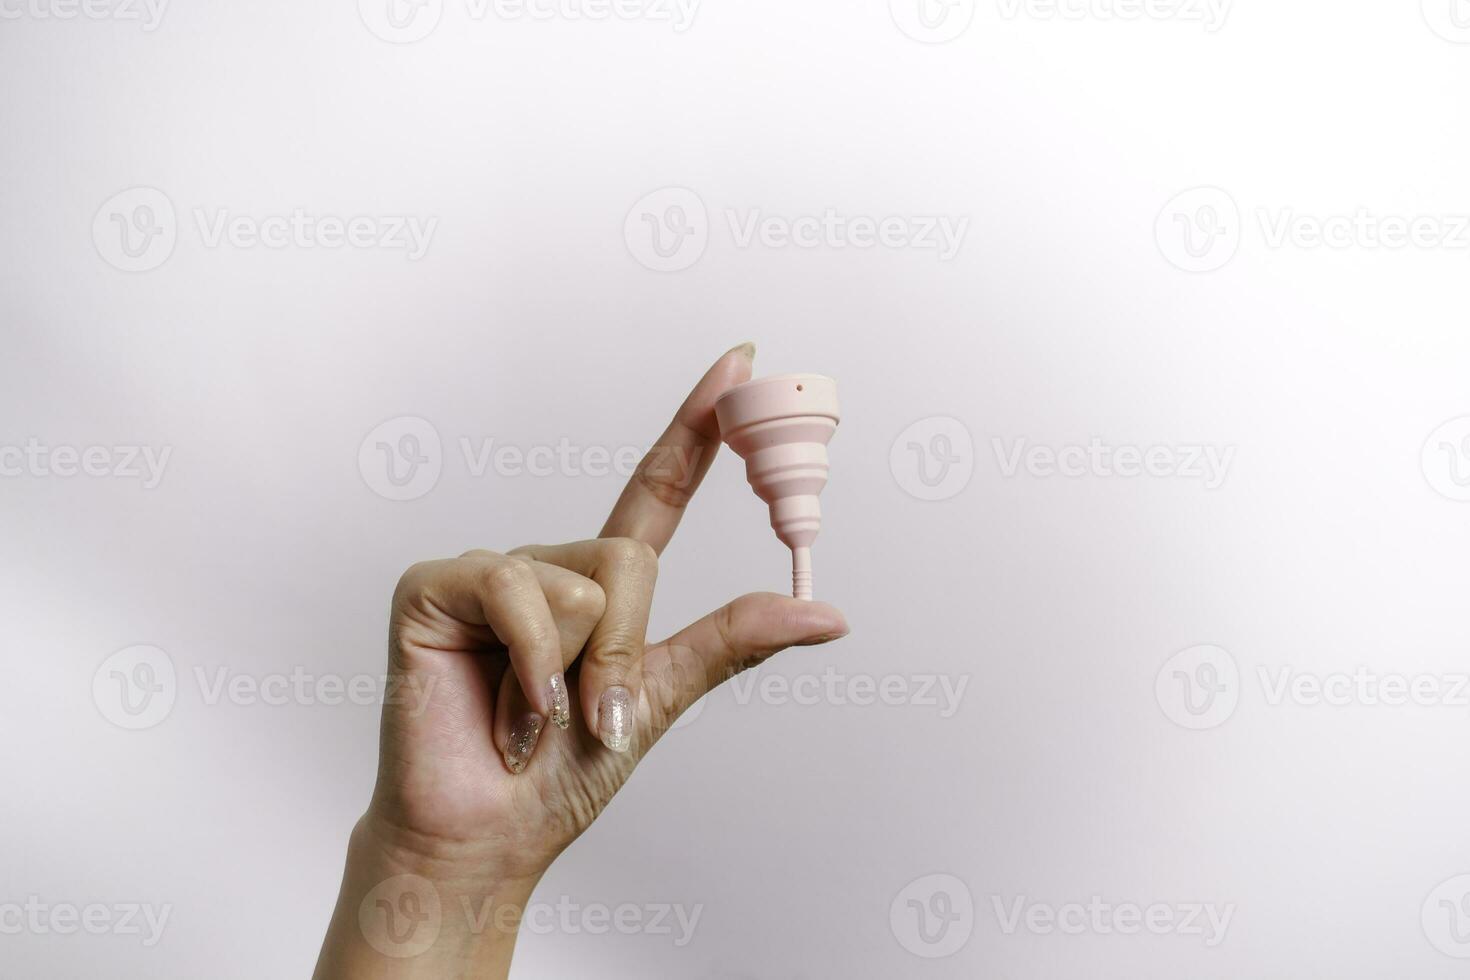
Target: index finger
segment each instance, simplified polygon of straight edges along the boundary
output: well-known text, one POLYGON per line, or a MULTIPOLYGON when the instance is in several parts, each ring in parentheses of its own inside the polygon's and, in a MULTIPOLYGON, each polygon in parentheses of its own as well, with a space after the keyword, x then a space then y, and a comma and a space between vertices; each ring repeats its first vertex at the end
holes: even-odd
POLYGON ((751 379, 755 346, 748 342, 730 350, 714 363, 691 391, 656 444, 641 461, 615 505, 599 536, 629 538, 644 542, 661 553, 671 539, 686 508, 717 453, 721 440, 714 402, 728 389, 751 379))

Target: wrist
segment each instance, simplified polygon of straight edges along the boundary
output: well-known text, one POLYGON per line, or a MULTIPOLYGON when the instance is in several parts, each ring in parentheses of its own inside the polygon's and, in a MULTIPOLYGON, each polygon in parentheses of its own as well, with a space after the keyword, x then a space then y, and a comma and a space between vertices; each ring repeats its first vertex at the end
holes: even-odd
POLYGON ((507 974, 522 916, 541 874, 510 876, 491 846, 480 842, 454 842, 421 839, 370 811, 353 827, 342 887, 317 972, 317 980, 372 978, 379 980, 458 977, 502 977, 507 974))

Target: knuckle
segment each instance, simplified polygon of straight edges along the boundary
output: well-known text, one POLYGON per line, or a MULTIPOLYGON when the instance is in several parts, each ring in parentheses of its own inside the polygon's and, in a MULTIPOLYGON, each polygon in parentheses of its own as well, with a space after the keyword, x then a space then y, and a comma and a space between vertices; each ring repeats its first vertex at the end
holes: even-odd
POLYGON ((403 572, 395 586, 394 593, 395 603, 418 593, 421 589, 421 584, 424 580, 428 562, 417 562, 403 572))
POLYGON ((641 644, 635 639, 619 631, 601 638, 590 645, 587 654, 591 661, 598 664, 613 666, 625 669, 635 663, 642 654, 641 644))
POLYGON ((643 570, 657 570, 658 555, 655 549, 645 542, 632 538, 620 537, 607 539, 603 546, 605 555, 608 561, 619 567, 643 570))
POLYGON ((484 585, 493 592, 515 591, 525 588, 535 577, 528 563, 515 559, 508 559, 487 566, 484 575, 484 585))
POLYGON ((606 608, 606 595, 602 588, 594 581, 583 577, 557 585, 551 598, 553 605, 565 615, 591 620, 600 619, 606 608))

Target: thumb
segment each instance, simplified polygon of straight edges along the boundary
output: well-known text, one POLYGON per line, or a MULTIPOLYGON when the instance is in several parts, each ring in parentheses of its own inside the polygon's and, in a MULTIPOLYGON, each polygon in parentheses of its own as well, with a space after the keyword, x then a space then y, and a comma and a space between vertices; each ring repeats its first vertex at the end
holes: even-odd
POLYGON ((850 629, 841 611, 826 603, 803 601, 772 593, 754 593, 736 599, 648 650, 644 663, 644 685, 655 731, 665 731, 684 710, 713 688, 746 669, 754 667, 789 646, 822 644, 846 635, 850 629))

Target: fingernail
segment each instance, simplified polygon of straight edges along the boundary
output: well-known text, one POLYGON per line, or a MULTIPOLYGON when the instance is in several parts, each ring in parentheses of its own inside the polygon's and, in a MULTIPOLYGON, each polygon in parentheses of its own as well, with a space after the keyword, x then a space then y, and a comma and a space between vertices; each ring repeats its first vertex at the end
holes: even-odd
POLYGON ((626 752, 630 746, 632 734, 632 694, 626 687, 614 686, 604 691, 600 698, 598 720, 599 736, 605 746, 614 752, 626 752))
POLYGON ((828 633, 816 636, 799 642, 797 645, 801 646, 814 645, 821 645, 841 638, 847 635, 846 631, 838 633, 828 633))
POLYGON ((543 726, 543 719, 537 714, 525 714, 513 725, 505 752, 504 760, 507 767, 512 773, 519 774, 525 769, 537 743, 543 726))
POLYGON ((550 678, 550 719, 558 728, 565 730, 569 727, 570 711, 569 697, 563 674, 557 673, 550 678))
POLYGON ((748 359, 753 361, 756 354, 756 346, 754 342, 746 342, 731 349, 731 352, 740 352, 748 359))

